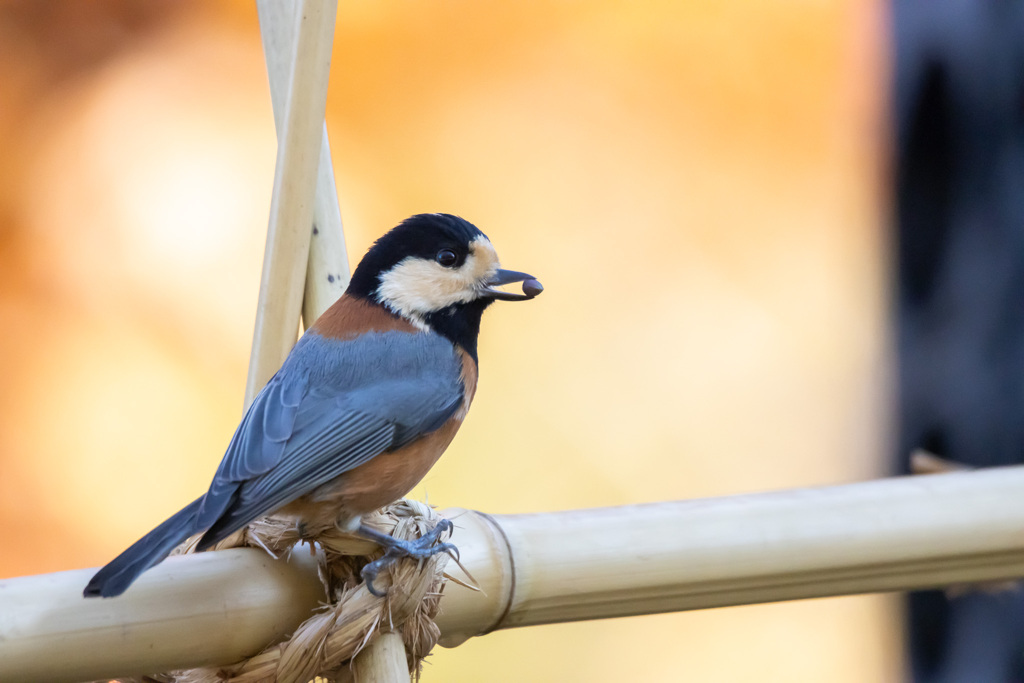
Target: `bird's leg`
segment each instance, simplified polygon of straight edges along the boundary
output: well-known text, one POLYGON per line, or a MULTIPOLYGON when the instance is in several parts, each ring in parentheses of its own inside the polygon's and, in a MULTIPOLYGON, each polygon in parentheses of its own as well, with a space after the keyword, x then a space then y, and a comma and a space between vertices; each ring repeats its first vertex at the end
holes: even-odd
POLYGON ((452 522, 442 518, 433 529, 415 541, 400 540, 361 524, 356 531, 357 534, 382 546, 386 549, 384 557, 366 565, 362 570, 361 574, 370 593, 378 597, 383 597, 387 593, 376 590, 373 583, 381 570, 394 564, 399 558, 408 557, 419 560, 425 559, 441 552, 446 552, 458 558, 458 551, 455 545, 445 542, 436 544, 442 534, 452 529, 452 522))

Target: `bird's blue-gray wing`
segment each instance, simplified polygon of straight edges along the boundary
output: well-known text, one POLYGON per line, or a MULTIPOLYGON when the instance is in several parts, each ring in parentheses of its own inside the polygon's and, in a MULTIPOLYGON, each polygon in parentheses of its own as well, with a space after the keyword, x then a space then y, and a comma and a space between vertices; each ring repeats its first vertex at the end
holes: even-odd
POLYGON ((400 446, 443 425, 462 403, 461 362, 451 343, 433 334, 370 333, 349 341, 330 340, 310 333, 303 337, 281 369, 255 399, 234 436, 197 515, 196 529, 210 528, 201 545, 209 546, 256 518, 270 512, 381 453, 400 446))

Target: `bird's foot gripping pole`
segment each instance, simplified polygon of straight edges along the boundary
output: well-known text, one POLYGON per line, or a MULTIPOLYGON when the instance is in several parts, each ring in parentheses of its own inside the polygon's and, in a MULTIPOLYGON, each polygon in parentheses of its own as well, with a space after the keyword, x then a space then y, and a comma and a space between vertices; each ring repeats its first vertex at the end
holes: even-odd
POLYGON ((401 558, 406 557, 422 560, 442 552, 447 553, 458 561, 459 553, 455 545, 445 542, 438 542, 443 534, 452 532, 453 524, 447 519, 442 518, 430 531, 415 541, 403 540, 375 530, 365 525, 360 525, 356 533, 364 538, 374 541, 386 549, 384 556, 368 564, 362 569, 361 574, 370 593, 378 597, 384 597, 387 592, 378 590, 374 584, 381 570, 388 568, 401 558))

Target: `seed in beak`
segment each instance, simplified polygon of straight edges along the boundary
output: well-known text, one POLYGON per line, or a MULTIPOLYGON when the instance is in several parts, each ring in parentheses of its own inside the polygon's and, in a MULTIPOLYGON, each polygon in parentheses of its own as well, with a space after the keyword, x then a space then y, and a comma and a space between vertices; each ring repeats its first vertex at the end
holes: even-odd
POLYGON ((525 295, 531 297, 535 297, 545 290, 543 286, 537 279, 528 279, 522 282, 522 290, 525 295))

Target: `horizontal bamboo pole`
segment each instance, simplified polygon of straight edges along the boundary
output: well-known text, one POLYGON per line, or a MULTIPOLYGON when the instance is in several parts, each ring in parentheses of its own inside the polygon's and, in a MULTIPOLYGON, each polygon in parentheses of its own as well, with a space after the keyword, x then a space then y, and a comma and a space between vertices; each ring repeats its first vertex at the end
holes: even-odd
MULTIPOLYGON (((448 647, 497 628, 836 595, 901 590, 1024 577, 1024 466, 873 481, 832 487, 547 514, 492 516, 456 509, 444 512, 457 526, 452 539, 460 548, 463 562, 483 590, 477 593, 451 583, 446 588, 437 622, 448 647)), ((293 566, 275 562, 256 549, 234 550, 171 558, 143 575, 125 595, 114 599, 84 600, 80 593, 92 569, 0 581, 0 681, 39 680, 70 681, 189 666, 227 664, 290 632, 315 603, 320 587, 313 567, 300 551, 293 566)))
POLYGON ((291 561, 276 561, 266 554, 244 548, 171 558, 145 574, 124 599, 84 599, 80 592, 95 571, 91 568, 0 581, 0 682, 72 682, 238 661, 295 629, 326 596, 316 577, 316 564, 307 552, 297 552, 291 561))
POLYGON ((839 486, 615 508, 494 517, 446 511, 458 527, 453 539, 460 547, 465 564, 483 590, 479 594, 449 586, 438 623, 443 632, 442 645, 454 646, 475 635, 500 628, 849 594, 905 590, 1024 577, 1024 466, 955 473, 896 478, 839 486))

